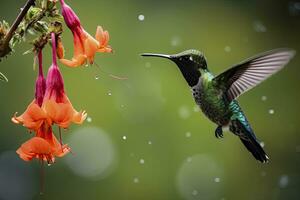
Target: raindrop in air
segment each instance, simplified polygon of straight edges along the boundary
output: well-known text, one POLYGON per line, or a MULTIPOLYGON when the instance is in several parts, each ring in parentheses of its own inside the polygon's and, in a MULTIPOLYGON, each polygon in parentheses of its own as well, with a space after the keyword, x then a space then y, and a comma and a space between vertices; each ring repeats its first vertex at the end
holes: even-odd
POLYGON ((229 53, 230 51, 231 53, 231 47, 230 46, 226 46, 224 49, 224 51, 229 53))
POLYGON ((91 123, 89 122, 92 122, 92 118, 91 117, 87 117, 86 121, 87 119, 87 122, 91 123))
POLYGON ((148 141, 148 144, 151 145, 152 143, 152 141, 148 141))
POLYGON ((179 46, 181 44, 181 40, 178 36, 174 36, 173 38, 172 36, 171 42, 171 46, 176 47, 174 46, 179 46))
POLYGON ((187 138, 191 137, 191 132, 186 132, 185 135, 187 138))
POLYGON ((98 80, 99 78, 98 74, 97 76, 96 74, 95 79, 98 80))
POLYGON ((198 192, 197 190, 193 190, 192 193, 193 196, 195 196, 199 193, 198 192))
POLYGON ((262 96, 261 99, 262 101, 266 101, 267 100, 267 96, 262 96))
POLYGON ((183 119, 186 119, 190 117, 190 112, 188 107, 186 106, 181 106, 178 111, 179 117, 183 119))
POLYGON ((271 115, 275 113, 276 112, 272 109, 270 109, 269 111, 269 115, 270 113, 271 115))
POLYGON ((113 94, 110 92, 108 92, 108 96, 111 96, 113 94))
POLYGON ((138 20, 140 21, 144 21, 145 17, 145 16, 141 14, 139 15, 138 16, 138 20))
POLYGON ((267 29, 264 24, 260 21, 254 21, 253 23, 253 27, 256 32, 266 32, 267 30, 267 29))
POLYGON ((214 182, 219 183, 220 182, 220 178, 218 177, 217 176, 214 180, 214 182))
POLYGON ((144 159, 140 159, 139 162, 140 164, 144 164, 145 162, 145 160, 144 159))
POLYGON ((287 186, 289 182, 289 177, 286 175, 282 175, 279 180, 279 187, 282 188, 288 187, 287 186))
POLYGON ((133 180, 134 183, 139 183, 139 180, 136 176, 133 180))
POLYGON ((124 140, 128 139, 127 138, 125 135, 121 138, 124 140))

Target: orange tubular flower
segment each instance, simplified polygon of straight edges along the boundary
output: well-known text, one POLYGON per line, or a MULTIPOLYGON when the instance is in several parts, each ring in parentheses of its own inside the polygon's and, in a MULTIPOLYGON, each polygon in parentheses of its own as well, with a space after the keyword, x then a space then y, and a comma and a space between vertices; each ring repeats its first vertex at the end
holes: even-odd
POLYGON ((47 161, 50 165, 50 163, 54 163, 55 159, 55 157, 61 157, 68 153, 71 149, 66 145, 61 145, 58 141, 54 135, 52 131, 52 128, 45 124, 43 124, 39 130, 37 132, 36 136, 34 137, 22 144, 20 148, 16 151, 19 155, 22 160, 26 161, 30 161, 34 158, 44 161, 47 161))
POLYGON ((49 125, 54 123, 63 128, 67 128, 72 122, 74 123, 81 124, 85 119, 87 115, 84 111, 77 112, 73 107, 71 103, 65 93, 64 88, 64 84, 63 79, 57 64, 56 57, 56 40, 55 35, 56 34, 52 33, 52 57, 53 55, 52 65, 49 69, 46 84, 47 85, 44 100, 42 107, 45 111, 50 121, 49 125))
MULTIPOLYGON (((62 14, 64 18, 66 24, 71 31, 72 31, 74 43, 74 54, 72 60, 67 60, 60 56, 60 61, 64 64, 70 67, 75 67, 80 66, 88 62, 92 65, 94 61, 94 57, 96 52, 108 52, 108 53, 112 52, 112 48, 108 44, 109 39, 109 35, 108 31, 104 31, 101 26, 97 27, 95 38, 94 38, 88 33, 84 29, 81 25, 80 21, 78 17, 72 9, 66 4, 65 4, 64 0, 60 0, 62 8, 62 14)), ((63 47, 61 43, 57 46, 61 49, 57 52, 62 52, 63 47)))
POLYGON ((15 113, 15 115, 12 119, 13 122, 17 124, 22 124, 30 130, 33 131, 37 131, 45 120, 47 119, 47 115, 41 107, 42 105, 46 87, 46 83, 45 79, 43 75, 42 62, 42 54, 41 50, 38 54, 39 66, 39 70, 38 77, 36 81, 35 95, 35 99, 30 103, 25 112, 21 115, 17 117, 15 113))

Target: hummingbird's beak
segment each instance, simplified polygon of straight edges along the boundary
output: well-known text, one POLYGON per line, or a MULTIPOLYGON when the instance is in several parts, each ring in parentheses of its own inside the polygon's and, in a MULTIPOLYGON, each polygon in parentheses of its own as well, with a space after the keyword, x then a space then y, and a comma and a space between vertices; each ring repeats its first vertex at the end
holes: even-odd
POLYGON ((171 55, 163 54, 148 53, 142 53, 141 56, 143 56, 148 57, 146 56, 151 57, 160 57, 165 58, 172 59, 172 56, 171 55))

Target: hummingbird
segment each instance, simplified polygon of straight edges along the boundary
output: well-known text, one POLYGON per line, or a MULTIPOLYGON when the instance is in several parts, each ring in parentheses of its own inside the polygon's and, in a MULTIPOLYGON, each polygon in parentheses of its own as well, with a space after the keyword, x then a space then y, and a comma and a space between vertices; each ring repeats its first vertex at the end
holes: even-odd
POLYGON ((216 76, 213 75, 208 68, 207 60, 202 52, 193 49, 184 51, 180 53, 171 55, 151 53, 143 53, 142 56, 149 56, 165 58, 171 60, 176 64, 191 90, 195 102, 209 119, 216 124, 215 135, 218 138, 223 138, 223 131, 228 130, 238 137, 247 149, 259 161, 263 163, 268 162, 269 158, 260 143, 249 123, 237 100, 239 96, 256 86, 269 77, 280 70, 292 59, 296 52, 292 49, 283 48, 276 49, 259 54, 245 60, 231 67, 224 72, 216 76))

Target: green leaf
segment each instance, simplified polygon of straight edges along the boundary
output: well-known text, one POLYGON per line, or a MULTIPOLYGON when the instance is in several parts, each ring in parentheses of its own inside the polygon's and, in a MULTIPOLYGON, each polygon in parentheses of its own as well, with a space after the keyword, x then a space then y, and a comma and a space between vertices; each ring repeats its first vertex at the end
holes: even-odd
POLYGON ((22 39, 22 38, 19 34, 15 34, 11 40, 10 42, 10 46, 13 47, 16 45, 16 44, 21 43, 22 39))
POLYGON ((8 80, 6 76, 2 73, 0 71, 0 80, 6 82, 8 82, 8 80))
POLYGON ((27 13, 26 16, 26 20, 30 21, 34 19, 39 16, 42 11, 42 9, 35 7, 31 7, 27 13))

